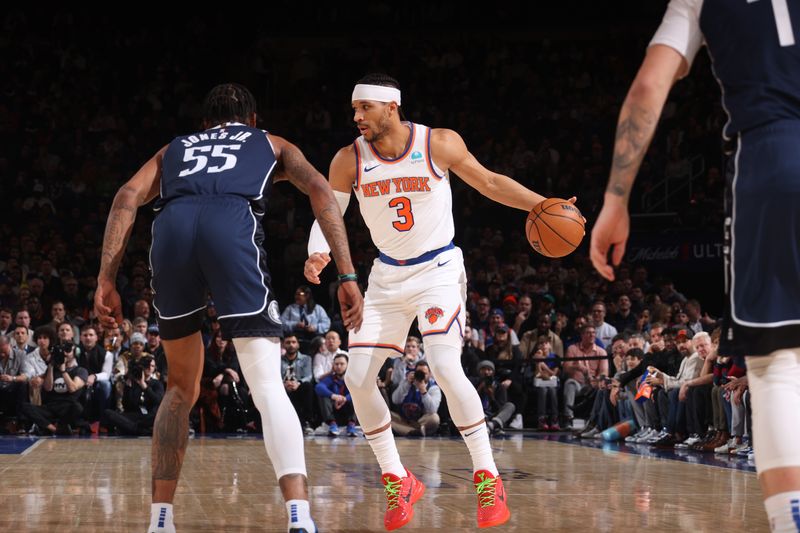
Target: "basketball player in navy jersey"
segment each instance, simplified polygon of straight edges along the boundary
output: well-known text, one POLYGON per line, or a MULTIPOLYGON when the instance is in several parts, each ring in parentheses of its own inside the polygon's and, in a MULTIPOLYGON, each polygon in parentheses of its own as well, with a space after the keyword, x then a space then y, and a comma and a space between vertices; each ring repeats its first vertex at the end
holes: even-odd
POLYGON ((592 233, 591 259, 600 274, 613 281, 613 269, 607 261, 610 249, 612 265, 620 265, 629 233, 628 199, 638 170, 650 142, 672 83, 686 75, 700 46, 705 42, 722 92, 722 104, 729 117, 722 134, 736 148, 730 164, 726 206, 726 314, 719 352, 726 355, 746 355, 753 410, 753 435, 756 465, 765 499, 765 506, 773 531, 800 531, 800 322, 800 40, 800 2, 793 0, 672 0, 621 109, 616 136, 615 152, 603 208, 592 233))
MULTIPOLYGON (((115 327, 122 322, 120 298, 115 287, 117 272, 138 208, 158 196, 151 248, 152 281, 161 334, 170 370, 168 388, 155 420, 152 454, 152 513, 149 533, 173 532, 172 503, 188 439, 189 412, 198 397, 204 354, 200 330, 209 290, 213 295, 223 333, 233 340, 243 372, 262 418, 265 444, 286 502, 290 533, 317 531, 310 515, 302 433, 298 419, 283 386, 280 371, 280 349, 281 323, 262 244, 265 237, 260 223, 272 183, 286 179, 310 196, 312 208, 330 244, 340 273, 355 277, 340 209, 326 180, 307 161, 299 149, 284 139, 256 128, 256 104, 251 92, 238 84, 223 84, 212 89, 204 101, 203 131, 178 137, 155 154, 116 194, 106 226, 95 304, 96 313, 105 327, 115 327)), ((342 281, 338 294, 346 327, 353 329, 360 327, 363 301, 355 281, 342 281)))

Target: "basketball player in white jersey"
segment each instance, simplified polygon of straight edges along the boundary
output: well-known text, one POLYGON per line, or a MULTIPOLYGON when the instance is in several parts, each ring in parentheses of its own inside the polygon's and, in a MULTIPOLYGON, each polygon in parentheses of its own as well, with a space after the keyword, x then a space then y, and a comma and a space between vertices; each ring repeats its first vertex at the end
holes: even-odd
MULTIPOLYGON (((383 525, 389 530, 400 528, 413 518, 413 504, 424 492, 424 486, 401 463, 391 431, 390 413, 376 386, 377 375, 386 357, 403 355, 403 343, 414 317, 418 318, 430 367, 447 398, 450 412, 471 453, 478 501, 477 521, 480 528, 504 524, 510 517, 505 491, 493 459, 481 401, 459 364, 465 315, 466 279, 461 250, 453 245, 454 228, 449 170, 456 173, 471 186, 497 202, 526 211, 545 199, 508 177, 487 170, 474 158, 457 132, 401 121, 401 94, 398 83, 387 75, 371 74, 359 81, 352 94, 353 116, 361 135, 352 145, 340 149, 331 163, 329 179, 343 213, 353 192, 358 199, 362 215, 380 254, 373 265, 365 298, 364 320, 360 329, 351 334, 349 346, 350 360, 346 379, 360 423, 380 465, 388 503, 383 525)), ((305 275, 310 282, 319 283, 318 275, 329 260, 326 243, 315 223, 311 233, 305 275)))

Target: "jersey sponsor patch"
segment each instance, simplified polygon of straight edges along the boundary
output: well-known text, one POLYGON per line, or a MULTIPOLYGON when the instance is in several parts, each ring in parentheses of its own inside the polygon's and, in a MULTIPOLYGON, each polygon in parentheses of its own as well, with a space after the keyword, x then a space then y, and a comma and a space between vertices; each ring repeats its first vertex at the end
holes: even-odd
POLYGON ((431 307, 425 311, 425 317, 430 324, 434 324, 439 318, 444 316, 444 313, 442 309, 434 306, 435 307, 431 307))
POLYGON ((277 324, 282 324, 281 320, 280 315, 278 304, 276 300, 272 300, 268 306, 268 315, 271 320, 277 324))

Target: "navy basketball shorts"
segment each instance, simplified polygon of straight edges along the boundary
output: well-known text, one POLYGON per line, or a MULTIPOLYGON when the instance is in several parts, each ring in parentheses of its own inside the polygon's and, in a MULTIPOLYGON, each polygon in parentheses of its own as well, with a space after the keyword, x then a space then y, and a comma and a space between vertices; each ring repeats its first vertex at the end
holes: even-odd
POLYGON ((727 310, 721 340, 720 353, 726 355, 765 355, 780 349, 800 347, 800 121, 785 120, 755 128, 741 134, 738 139, 736 153, 729 163, 726 205, 725 239, 726 297, 727 310))
POLYGON ((153 275, 151 284, 155 292, 154 301, 162 337, 167 340, 181 338, 200 330, 209 296, 213 297, 223 334, 227 338, 252 337, 281 337, 282 333, 279 309, 270 287, 270 278, 266 265, 266 255, 261 245, 264 237, 260 222, 262 214, 255 213, 247 199, 230 195, 183 197, 170 201, 157 216, 153 224, 150 260, 153 275))

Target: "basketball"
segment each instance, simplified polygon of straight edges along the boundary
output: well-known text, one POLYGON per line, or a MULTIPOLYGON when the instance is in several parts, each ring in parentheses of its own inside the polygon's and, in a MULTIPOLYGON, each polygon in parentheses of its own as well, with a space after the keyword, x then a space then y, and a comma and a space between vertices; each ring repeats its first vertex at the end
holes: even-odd
POLYGON ((547 257, 556 258, 566 256, 575 250, 582 240, 585 234, 584 220, 578 208, 566 200, 558 198, 549 198, 534 206, 528 215, 526 223, 526 234, 529 242, 535 251, 547 257))

